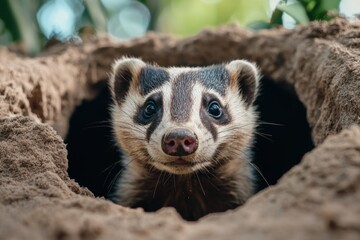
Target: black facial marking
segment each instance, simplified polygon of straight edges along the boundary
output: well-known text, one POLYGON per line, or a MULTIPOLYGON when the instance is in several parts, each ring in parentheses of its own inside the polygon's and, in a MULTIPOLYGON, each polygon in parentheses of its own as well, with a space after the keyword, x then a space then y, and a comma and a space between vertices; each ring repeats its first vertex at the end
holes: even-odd
POLYGON ((146 138, 149 142, 151 135, 161 122, 163 114, 163 104, 162 100, 163 98, 161 93, 154 93, 153 95, 149 96, 149 97, 143 106, 140 106, 135 116, 134 117, 134 122, 141 125, 145 125, 150 124, 148 128, 146 134, 146 138), (156 104, 156 112, 149 117, 148 116, 145 112, 148 105, 147 103, 151 101, 156 104))
POLYGON ((130 84, 133 76, 131 70, 127 68, 122 68, 124 69, 120 69, 116 70, 115 75, 114 90, 115 94, 115 98, 118 103, 122 103, 124 100, 130 87, 130 84))
POLYGON ((207 114, 206 109, 202 108, 201 107, 200 114, 200 118, 203 124, 210 133, 211 133, 214 140, 215 142, 217 139, 217 131, 213 123, 210 118, 209 118, 207 114))
POLYGON ((255 98, 256 86, 256 81, 254 73, 249 67, 244 67, 241 71, 238 76, 238 82, 239 90, 247 106, 250 106, 253 102, 255 98))
POLYGON ((221 65, 213 65, 215 66, 211 66, 203 68, 195 72, 196 76, 195 77, 206 87, 210 89, 212 89, 216 91, 223 96, 225 95, 225 91, 229 83, 229 74, 227 70, 221 65))
POLYGON ((140 94, 144 96, 145 95, 149 93, 153 90, 159 87, 166 82, 169 81, 169 73, 164 69, 160 67, 148 66, 147 66, 140 70, 140 82, 139 86, 140 94))
POLYGON ((172 120, 176 121, 177 122, 186 122, 190 117, 190 112, 192 105, 192 100, 191 96, 192 92, 191 92, 193 84, 193 80, 192 75, 188 74, 189 73, 185 73, 180 75, 173 85, 172 90, 173 96, 171 100, 171 112, 170 112, 172 120))
POLYGON ((215 95, 206 93, 204 93, 202 97, 202 105, 200 111, 200 118, 203 124, 208 130, 212 135, 215 142, 217 139, 217 130, 215 126, 216 125, 225 125, 230 123, 231 121, 231 117, 228 110, 226 106, 220 106, 222 110, 222 114, 220 118, 215 118, 210 115, 212 114, 209 114, 208 109, 209 104, 215 101, 219 102, 215 95))

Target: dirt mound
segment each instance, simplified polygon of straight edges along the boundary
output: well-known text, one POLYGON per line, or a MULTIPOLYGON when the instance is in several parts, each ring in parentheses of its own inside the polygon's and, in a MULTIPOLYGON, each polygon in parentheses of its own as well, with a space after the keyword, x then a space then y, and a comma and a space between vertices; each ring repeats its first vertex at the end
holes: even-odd
POLYGON ((350 23, 340 19, 329 23, 315 23, 292 30, 276 29, 252 33, 233 26, 228 26, 213 30, 206 30, 193 37, 180 40, 167 36, 152 34, 128 42, 116 43, 104 38, 79 46, 63 46, 34 59, 20 57, 3 48, 0 52, 0 239, 124 239, 144 238, 151 239, 233 239, 239 236, 248 239, 288 239, 290 235, 294 239, 359 239, 360 231, 360 118, 360 22, 350 23), (222 62, 237 58, 246 58, 256 62, 265 74, 291 85, 306 108, 308 120, 316 148, 305 156, 299 165, 290 170, 276 185, 257 194, 240 208, 224 213, 210 215, 195 223, 189 223, 182 220, 173 209, 164 209, 154 213, 145 213, 139 209, 127 209, 100 198, 95 198, 92 193, 69 178, 67 171, 67 151, 62 139, 67 133, 69 119, 75 108, 84 99, 91 99, 104 87, 111 62, 122 55, 138 56, 165 66, 174 65, 204 65, 222 62))

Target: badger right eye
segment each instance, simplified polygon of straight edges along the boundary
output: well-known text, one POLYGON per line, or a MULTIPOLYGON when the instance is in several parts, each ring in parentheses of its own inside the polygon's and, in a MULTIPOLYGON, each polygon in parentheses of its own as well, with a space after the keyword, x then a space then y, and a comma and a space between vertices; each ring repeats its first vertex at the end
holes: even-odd
POLYGON ((149 101, 146 105, 144 109, 143 114, 144 118, 149 118, 153 116, 157 111, 157 106, 155 102, 151 101, 149 101))

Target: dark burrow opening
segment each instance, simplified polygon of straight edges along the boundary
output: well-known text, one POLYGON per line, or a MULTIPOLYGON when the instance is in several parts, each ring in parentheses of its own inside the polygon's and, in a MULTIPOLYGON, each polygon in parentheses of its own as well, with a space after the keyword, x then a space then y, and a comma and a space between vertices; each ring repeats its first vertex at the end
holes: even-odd
MULTIPOLYGON (((300 161, 303 155, 314 147, 311 138, 311 132, 306 117, 306 110, 298 98, 293 88, 285 83, 276 82, 267 77, 263 77, 261 91, 255 103, 260 116, 259 125, 253 148, 254 163, 262 173, 263 177, 256 171, 257 179, 257 191, 267 187, 264 177, 270 185, 275 184, 281 176, 300 161)), ((74 179, 82 186, 86 187, 93 192, 95 196, 109 196, 117 178, 121 173, 121 151, 116 145, 112 134, 110 113, 109 109, 112 101, 107 84, 97 86, 101 92, 95 99, 83 101, 73 114, 71 118, 69 131, 65 141, 67 145, 69 165, 68 171, 70 177, 74 179)))

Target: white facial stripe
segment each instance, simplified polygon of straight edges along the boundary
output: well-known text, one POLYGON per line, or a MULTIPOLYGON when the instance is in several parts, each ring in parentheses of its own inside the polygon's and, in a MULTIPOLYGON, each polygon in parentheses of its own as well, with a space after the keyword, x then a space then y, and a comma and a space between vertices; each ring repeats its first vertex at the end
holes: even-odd
POLYGON ((204 89, 204 87, 198 83, 195 83, 192 90, 192 94, 191 94, 193 102, 191 112, 190 118, 189 122, 197 126, 200 124, 202 124, 201 122, 200 115, 199 115, 202 103, 202 96, 204 89))
MULTIPOLYGON (((216 150, 216 146, 210 133, 203 124, 200 117, 200 113, 202 102, 203 91, 208 91, 199 83, 195 83, 191 90, 192 105, 190 110, 190 119, 186 122, 180 124, 171 120, 170 110, 171 106, 172 91, 172 87, 171 83, 162 85, 161 90, 163 97, 163 117, 161 122, 158 127, 154 132, 151 137, 150 143, 147 149, 152 157, 160 161, 165 162, 175 158, 167 155, 163 152, 161 145, 162 138, 166 132, 179 127, 188 129, 195 133, 199 141, 199 145, 197 150, 193 156, 185 157, 184 158, 198 159, 198 161, 209 159, 213 156, 216 150)), ((168 170, 169 167, 162 164, 156 164, 157 169, 162 166, 163 170, 168 170)), ((200 169, 204 164, 198 166, 194 166, 193 168, 200 169)))

